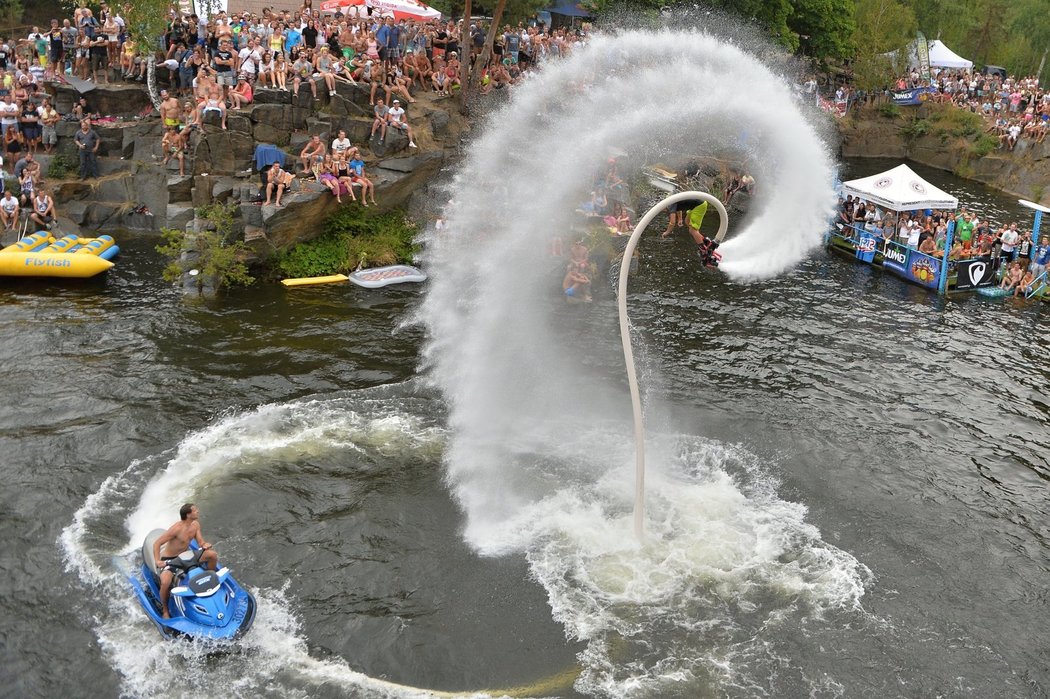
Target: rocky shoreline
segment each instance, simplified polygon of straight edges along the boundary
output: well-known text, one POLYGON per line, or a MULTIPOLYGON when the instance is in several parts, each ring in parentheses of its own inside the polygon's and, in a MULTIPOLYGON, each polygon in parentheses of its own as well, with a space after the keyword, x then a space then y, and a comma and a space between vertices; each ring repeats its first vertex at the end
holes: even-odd
POLYGON ((1013 195, 1045 205, 1050 205, 1050 140, 1037 144, 1023 138, 1013 151, 993 150, 981 156, 974 149, 975 138, 931 133, 919 135, 909 127, 914 121, 927 119, 931 108, 921 105, 916 107, 901 107, 902 117, 885 116, 875 107, 865 107, 836 122, 840 139, 840 156, 845 157, 869 157, 905 159, 950 172, 958 176, 985 184, 1013 195))
MULTIPOLYGON (((259 205, 261 178, 254 162, 256 145, 274 144, 294 159, 313 134, 329 144, 341 128, 361 151, 369 178, 375 183, 379 211, 408 206, 410 195, 427 189, 446 160, 454 155, 470 125, 453 101, 420 91, 415 103, 404 105, 419 148, 409 151, 407 136, 391 129, 384 142, 369 137, 373 118, 367 87, 340 83, 332 96, 320 88, 316 101, 307 89, 297 97, 288 92, 265 89, 256 91, 254 103, 239 111, 228 111, 226 131, 220 128, 216 114, 206 118, 203 130, 192 134, 183 177, 174 159, 162 167, 162 126, 158 116, 139 117, 150 102, 142 85, 101 85, 85 94, 88 110, 106 117, 94 126, 101 138, 98 179, 44 177, 54 196, 61 221, 68 229, 88 232, 109 228, 159 232, 163 229, 199 230, 194 211, 214 202, 234 205, 233 235, 249 244, 261 262, 277 251, 319 235, 324 220, 341 207, 328 190, 310 179, 297 179, 279 208, 259 205)), ((65 120, 59 124, 59 146, 54 155, 37 154, 45 174, 57 154, 76 164, 72 138, 78 123, 65 120)), ((67 84, 49 86, 59 112, 68 113, 81 95, 67 84)))

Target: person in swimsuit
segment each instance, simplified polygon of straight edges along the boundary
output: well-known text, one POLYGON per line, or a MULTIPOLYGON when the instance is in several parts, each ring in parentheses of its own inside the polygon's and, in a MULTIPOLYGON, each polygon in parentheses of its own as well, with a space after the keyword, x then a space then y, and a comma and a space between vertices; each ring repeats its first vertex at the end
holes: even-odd
POLYGON ((156 539, 153 548, 154 563, 160 574, 160 598, 163 618, 170 618, 168 607, 169 595, 175 572, 165 563, 165 558, 172 558, 190 549, 190 541, 195 539, 200 548, 205 550, 200 560, 202 568, 216 570, 218 557, 214 549, 204 540, 199 523, 199 509, 193 503, 186 503, 179 509, 180 520, 169 527, 165 533, 156 539))

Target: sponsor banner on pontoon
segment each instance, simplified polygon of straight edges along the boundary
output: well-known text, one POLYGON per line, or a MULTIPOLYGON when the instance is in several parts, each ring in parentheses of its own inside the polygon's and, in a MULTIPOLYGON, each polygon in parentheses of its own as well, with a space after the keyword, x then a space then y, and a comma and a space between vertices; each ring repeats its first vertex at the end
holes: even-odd
POLYGON ((991 258, 975 258, 975 259, 959 261, 956 266, 957 271, 956 290, 966 290, 989 286, 993 284, 995 277, 995 266, 991 258))

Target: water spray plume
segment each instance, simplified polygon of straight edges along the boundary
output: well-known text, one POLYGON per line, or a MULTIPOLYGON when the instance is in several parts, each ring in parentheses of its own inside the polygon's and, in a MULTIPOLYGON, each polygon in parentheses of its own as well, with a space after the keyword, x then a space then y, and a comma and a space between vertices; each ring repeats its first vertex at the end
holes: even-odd
POLYGON ((794 264, 820 242, 825 225, 834 210, 833 163, 814 126, 804 117, 790 87, 752 56, 703 32, 627 32, 617 36, 598 36, 568 58, 548 64, 516 91, 511 102, 494 116, 472 146, 453 183, 447 228, 430 236, 429 251, 433 282, 422 312, 431 337, 425 356, 450 405, 453 440, 447 456, 449 482, 465 513, 467 538, 482 549, 499 543, 523 506, 545 495, 522 472, 514 457, 529 444, 545 444, 584 414, 596 419, 609 415, 604 393, 575 380, 581 370, 552 325, 549 305, 552 263, 547 244, 555 237, 569 236, 576 206, 585 199, 611 153, 621 153, 632 166, 716 153, 744 163, 760 187, 747 221, 721 248, 721 270, 734 280, 770 276, 794 264))

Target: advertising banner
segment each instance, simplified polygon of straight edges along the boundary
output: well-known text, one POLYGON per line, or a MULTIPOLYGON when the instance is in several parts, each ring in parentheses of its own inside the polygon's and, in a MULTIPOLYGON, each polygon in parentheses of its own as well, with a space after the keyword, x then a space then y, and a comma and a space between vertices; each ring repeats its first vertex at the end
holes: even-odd
POLYGON ((956 290, 966 290, 989 286, 994 283, 996 265, 988 258, 976 258, 972 259, 959 261, 956 266, 957 272, 956 290))
POLYGON ((921 79, 928 82, 931 78, 929 51, 929 44, 925 36, 922 32, 917 32, 916 45, 921 79))
POLYGON ((912 281, 925 287, 936 289, 938 285, 939 275, 942 264, 942 259, 913 250, 908 250, 908 257, 906 277, 912 281))
POLYGON ((895 242, 888 241, 885 248, 883 264, 884 268, 894 271, 900 275, 907 277, 907 266, 909 249, 905 246, 895 242))
POLYGON ((855 244, 855 252, 857 259, 870 264, 873 262, 877 246, 878 239, 870 232, 862 229, 858 232, 855 244))
POLYGON ((892 97, 893 103, 899 105, 918 105, 929 99, 933 91, 931 88, 923 87, 904 90, 892 90, 892 97))

